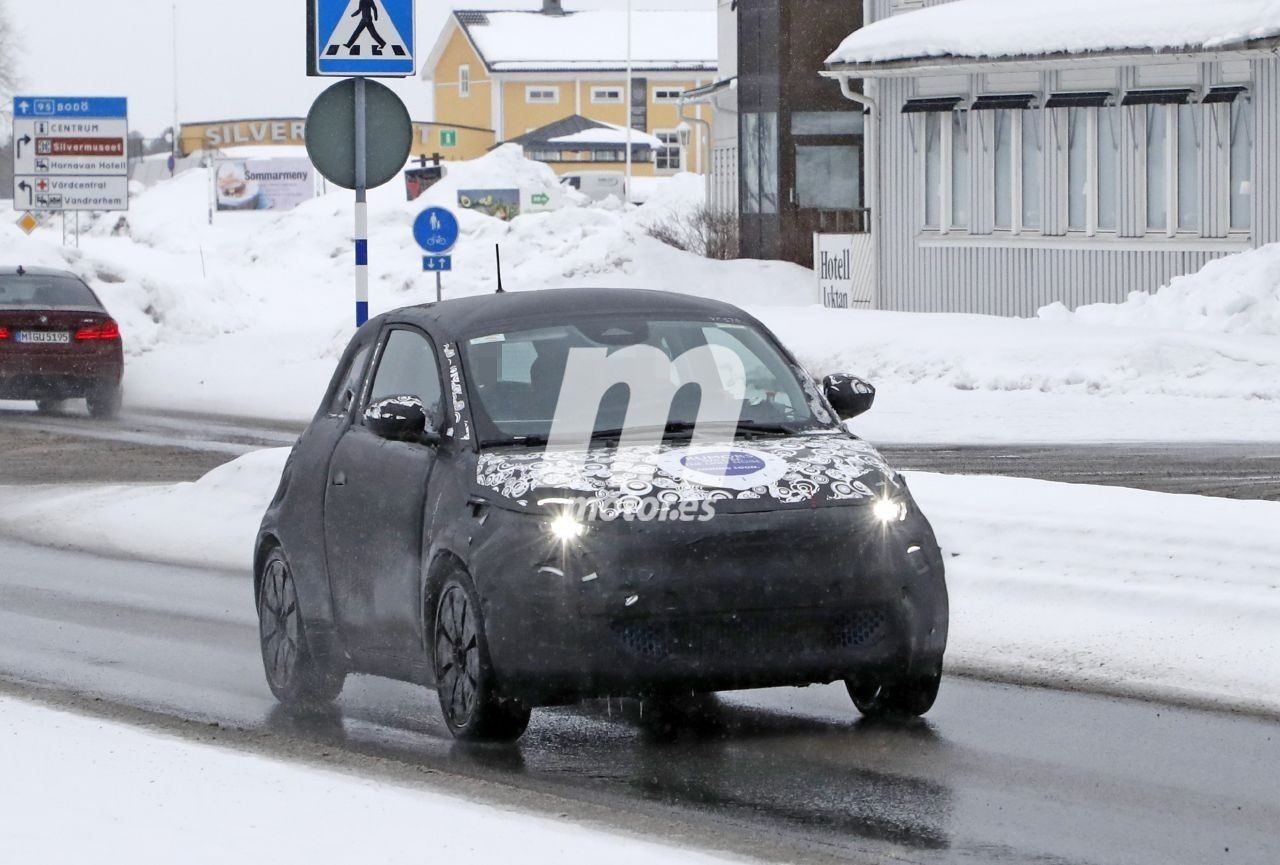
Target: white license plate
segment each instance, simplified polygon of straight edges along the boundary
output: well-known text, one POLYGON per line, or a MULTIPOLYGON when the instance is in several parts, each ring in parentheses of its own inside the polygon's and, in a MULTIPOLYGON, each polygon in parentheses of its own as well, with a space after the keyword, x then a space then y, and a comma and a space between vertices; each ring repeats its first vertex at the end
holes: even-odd
POLYGON ((16 335, 17 342, 32 344, 70 344, 70 332, 32 331, 19 331, 16 335))

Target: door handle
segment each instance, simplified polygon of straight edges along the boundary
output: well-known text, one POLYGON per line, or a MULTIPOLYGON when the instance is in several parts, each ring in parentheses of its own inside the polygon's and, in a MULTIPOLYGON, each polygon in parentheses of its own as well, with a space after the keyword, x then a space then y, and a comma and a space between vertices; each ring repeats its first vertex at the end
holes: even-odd
POLYGON ((346 473, 340 470, 333 475, 332 481, 334 486, 344 486, 346 483, 346 473))

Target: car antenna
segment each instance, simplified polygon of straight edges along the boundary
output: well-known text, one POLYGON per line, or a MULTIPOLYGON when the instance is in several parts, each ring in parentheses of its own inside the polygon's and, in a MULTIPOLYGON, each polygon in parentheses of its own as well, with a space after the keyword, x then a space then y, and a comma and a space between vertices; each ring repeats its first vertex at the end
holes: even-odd
POLYGON ((502 280, 500 244, 495 243, 495 255, 497 271, 497 288, 495 293, 505 293, 503 286, 502 280))

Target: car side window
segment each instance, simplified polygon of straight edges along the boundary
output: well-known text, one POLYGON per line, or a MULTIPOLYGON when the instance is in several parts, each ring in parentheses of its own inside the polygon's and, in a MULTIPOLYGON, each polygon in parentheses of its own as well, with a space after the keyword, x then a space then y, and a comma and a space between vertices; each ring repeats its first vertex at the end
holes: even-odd
POLYGON ((404 329, 395 329, 387 336, 373 381, 367 406, 393 396, 411 396, 421 400, 430 419, 438 425, 441 419, 442 393, 439 369, 434 349, 430 342, 419 333, 404 329))
POLYGON ((333 399, 326 412, 332 416, 340 416, 345 415, 355 401, 360 391, 365 369, 365 363, 370 351, 370 346, 366 345, 355 354, 343 375, 342 382, 334 394, 333 399))

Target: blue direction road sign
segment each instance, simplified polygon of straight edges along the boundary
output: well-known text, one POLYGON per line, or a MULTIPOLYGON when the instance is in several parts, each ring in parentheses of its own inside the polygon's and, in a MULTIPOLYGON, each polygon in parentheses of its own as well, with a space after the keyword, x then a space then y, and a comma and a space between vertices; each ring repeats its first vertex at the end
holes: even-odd
POLYGON ((414 0, 313 0, 314 6, 311 22, 312 31, 310 35, 315 53, 315 72, 323 76, 407 77, 415 74, 415 27, 414 0))
POLYGON ((440 272, 452 270, 452 256, 446 255, 438 256, 424 256, 423 261, 423 268, 425 272, 440 272))
POLYGON ((446 209, 438 207, 430 207, 421 212, 415 221, 413 229, 415 240, 429 255, 440 256, 449 252, 457 242, 459 235, 459 225, 453 213, 446 209))
POLYGON ((83 118, 104 119, 127 118, 127 99, 112 97, 50 97, 16 96, 14 100, 14 118, 83 118))

